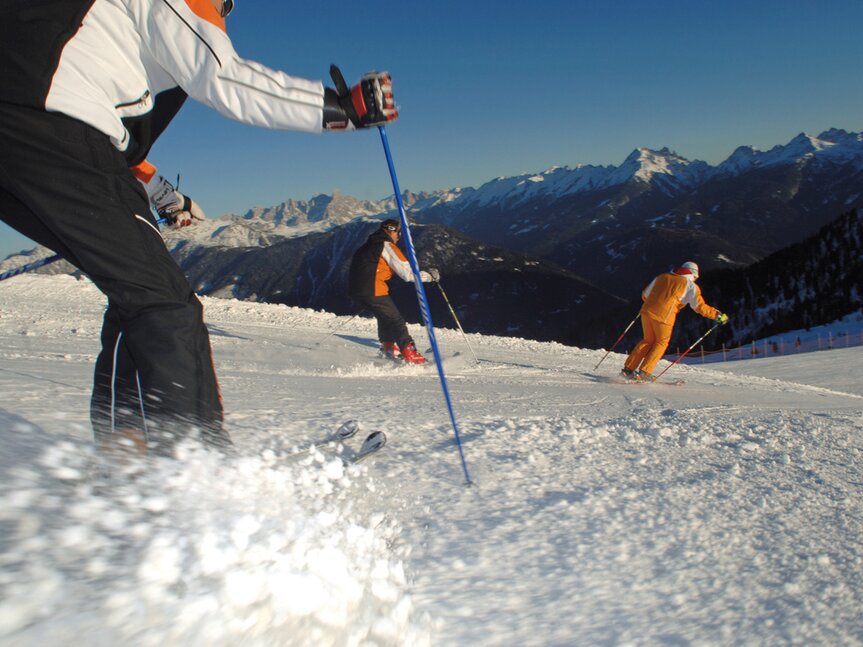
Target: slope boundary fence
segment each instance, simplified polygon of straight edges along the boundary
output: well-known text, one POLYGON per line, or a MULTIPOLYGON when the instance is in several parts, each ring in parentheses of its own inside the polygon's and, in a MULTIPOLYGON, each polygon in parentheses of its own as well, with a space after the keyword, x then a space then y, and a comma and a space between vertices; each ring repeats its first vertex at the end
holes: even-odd
MULTIPOLYGON (((735 347, 723 346, 720 350, 707 351, 703 348, 692 352, 681 360, 681 364, 696 364, 743 360, 783 356, 812 352, 845 348, 863 345, 863 329, 852 331, 841 331, 804 335, 793 335, 753 341, 747 344, 739 344, 735 347)), ((666 361, 674 361, 682 351, 664 355, 666 361)))

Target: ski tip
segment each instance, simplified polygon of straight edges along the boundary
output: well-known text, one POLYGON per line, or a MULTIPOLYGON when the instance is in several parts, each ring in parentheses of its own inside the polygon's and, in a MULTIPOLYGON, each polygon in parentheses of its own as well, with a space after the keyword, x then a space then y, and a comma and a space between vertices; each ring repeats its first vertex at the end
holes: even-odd
POLYGON ((356 420, 346 420, 339 428, 336 433, 337 438, 344 439, 354 436, 360 430, 360 423, 356 420))
POLYGON ((385 444, 387 439, 386 434, 382 431, 375 431, 369 434, 363 444, 374 444, 377 446, 381 446, 385 444))
POLYGON ((351 459, 346 460, 346 464, 354 464, 360 462, 380 449, 386 444, 386 435, 381 431, 374 431, 366 437, 360 448, 351 459))

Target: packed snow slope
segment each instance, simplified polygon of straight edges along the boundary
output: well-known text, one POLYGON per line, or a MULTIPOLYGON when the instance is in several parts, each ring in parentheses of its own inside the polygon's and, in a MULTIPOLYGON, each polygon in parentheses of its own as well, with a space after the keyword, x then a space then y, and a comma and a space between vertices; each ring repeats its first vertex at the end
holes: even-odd
MULTIPOLYGON (((227 416, 239 455, 226 458, 185 446, 180 459, 121 466, 92 454, 87 421, 89 390, 104 301, 88 280, 25 275, 0 283, 0 644, 135 645, 860 645, 863 639, 863 350, 851 348, 772 360, 758 376, 759 359, 719 370, 676 365, 666 376, 686 379, 684 384, 627 385, 614 381, 623 357, 614 353, 594 372, 603 353, 516 339, 469 335, 478 365, 458 331, 440 330, 438 335, 473 486, 466 485, 434 368, 395 367, 376 357, 375 324, 299 309, 214 299, 204 299, 227 416), (376 428, 388 433, 388 446, 361 464, 345 467, 339 459, 376 428), (344 419, 359 419, 364 432, 339 447, 322 442, 344 419)), ((424 332, 413 327, 421 351, 428 346, 424 332)))

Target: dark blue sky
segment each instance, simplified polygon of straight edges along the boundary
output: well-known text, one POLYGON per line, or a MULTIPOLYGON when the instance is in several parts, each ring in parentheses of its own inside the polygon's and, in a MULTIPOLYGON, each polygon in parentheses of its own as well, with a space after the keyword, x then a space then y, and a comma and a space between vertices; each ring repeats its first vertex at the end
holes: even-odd
MULTIPOLYGON (((417 191, 479 185, 494 177, 541 171, 554 165, 619 164, 635 147, 668 147, 687 158, 719 163, 744 143, 763 150, 787 142, 800 132, 817 134, 831 127, 863 131, 863 38, 863 4, 860 0, 636 1, 557 0, 520 3, 498 0, 411 2, 380 6, 349 3, 298 3, 287 0, 239 0, 227 26, 240 55, 297 76, 326 80, 330 62, 338 63, 350 83, 369 69, 389 69, 402 117, 387 129, 402 189, 417 191)), ((379 200, 392 192, 377 132, 313 135, 258 129, 234 123, 201 106, 189 104, 166 132, 150 157, 170 179, 181 173, 183 190, 199 201, 210 217, 334 191, 379 200)), ((0 230, 0 257, 31 245, 0 230)))

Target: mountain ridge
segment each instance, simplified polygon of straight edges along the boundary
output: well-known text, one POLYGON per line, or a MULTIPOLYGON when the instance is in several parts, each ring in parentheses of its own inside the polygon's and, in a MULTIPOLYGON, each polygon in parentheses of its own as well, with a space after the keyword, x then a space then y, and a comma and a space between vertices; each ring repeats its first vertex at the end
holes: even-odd
MULTIPOLYGON (((636 148, 619 166, 555 166, 542 172, 494 179, 480 186, 427 192, 403 192, 408 217, 418 225, 449 228, 452 232, 430 236, 446 247, 446 237, 466 238, 465 253, 478 254, 483 245, 511 253, 508 280, 494 284, 527 294, 528 287, 517 274, 525 262, 546 263, 566 294, 583 294, 597 289, 596 307, 610 307, 639 293, 645 279, 685 260, 697 260, 704 271, 744 268, 812 235, 843 212, 863 207, 863 134, 832 128, 816 136, 801 133, 786 144, 763 151, 741 145, 718 166, 685 159, 669 149, 636 148)), ((394 195, 381 200, 362 200, 336 192, 254 209, 198 223, 195 227, 165 231, 166 242, 201 291, 343 311, 338 291, 323 287, 310 273, 330 278, 343 276, 343 264, 359 241, 351 233, 368 226, 359 223, 398 216, 394 195), (254 267, 254 280, 243 279, 238 269, 254 267), (206 258, 209 276, 195 269, 206 258), (284 287, 289 276, 302 286, 284 287), (330 249, 328 239, 342 242, 330 249), (253 255, 261 255, 261 262, 252 262, 253 255)), ((462 267, 455 274, 472 286, 465 298, 483 290, 462 267)), ((30 256, 11 257, 0 264, 0 269, 12 268, 34 259, 30 256)), ((528 321, 520 316, 520 335, 537 334, 528 321)), ((69 272, 69 264, 59 263, 43 270, 47 273, 69 272)), ((534 309, 551 312, 552 308, 534 300, 534 309)), ((553 338, 568 338, 566 331, 556 330, 553 338)), ((452 276, 452 268, 439 265, 445 276, 452 276)), ((485 294, 480 302, 494 311, 485 294)), ((481 331, 493 332, 486 320, 481 331)))

